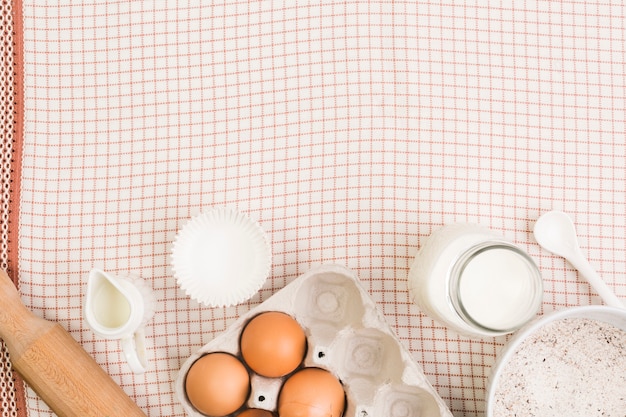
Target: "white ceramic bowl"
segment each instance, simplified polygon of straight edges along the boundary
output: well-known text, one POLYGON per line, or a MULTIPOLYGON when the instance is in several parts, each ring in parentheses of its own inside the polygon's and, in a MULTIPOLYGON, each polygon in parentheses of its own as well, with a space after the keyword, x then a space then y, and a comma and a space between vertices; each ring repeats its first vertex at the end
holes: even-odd
POLYGON ((486 393, 486 402, 485 417, 503 417, 501 416, 496 416, 494 411, 496 399, 496 393, 503 373, 506 365, 510 362, 524 341, 533 335, 546 325, 553 322, 567 318, 583 318, 592 319, 610 324, 622 330, 626 331, 626 309, 611 307, 600 305, 593 305, 568 308, 549 313, 528 324, 516 333, 498 355, 495 363, 492 368, 488 381, 486 393))

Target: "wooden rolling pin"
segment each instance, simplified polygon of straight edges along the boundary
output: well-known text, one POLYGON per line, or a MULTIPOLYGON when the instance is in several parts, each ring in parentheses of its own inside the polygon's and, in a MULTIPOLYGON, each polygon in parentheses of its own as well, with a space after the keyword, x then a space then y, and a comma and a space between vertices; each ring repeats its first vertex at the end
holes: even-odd
POLYGON ((62 326, 36 316, 24 306, 14 284, 5 271, 0 270, 0 335, 7 347, 13 367, 34 390, 59 417, 145 417, 144 413, 62 326))

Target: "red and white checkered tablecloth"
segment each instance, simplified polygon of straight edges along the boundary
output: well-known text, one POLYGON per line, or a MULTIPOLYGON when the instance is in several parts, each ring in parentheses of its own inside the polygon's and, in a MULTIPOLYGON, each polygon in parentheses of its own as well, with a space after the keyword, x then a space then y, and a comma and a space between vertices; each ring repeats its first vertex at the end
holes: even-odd
MULTIPOLYGON (((103 0, 60 1, 16 0, 23 87, 23 132, 14 145, 21 155, 12 179, 18 186, 18 224, 11 227, 19 252, 12 252, 23 300, 36 314, 62 324, 150 416, 184 416, 172 385, 182 361, 246 312, 313 266, 333 262, 352 268, 455 416, 482 416, 487 374, 506 338, 474 340, 458 336, 421 313, 408 296, 406 279, 412 260, 424 238, 441 225, 456 222, 480 223, 510 238, 527 250, 540 266, 546 285, 541 314, 569 306, 601 302, 567 262, 539 248, 531 233, 536 217, 554 208, 568 212, 575 221, 583 249, 598 272, 618 295, 626 298, 626 7, 622 1, 434 1, 162 2, 103 0), (270 237, 274 263, 267 283, 250 301, 232 308, 206 308, 188 298, 177 286, 168 261, 175 233, 189 217, 215 205, 236 208, 258 221, 270 237), (82 304, 88 272, 94 267, 142 276, 157 295, 156 315, 146 328, 150 369, 143 376, 130 373, 117 342, 98 339, 83 321, 82 304)), ((21 416, 49 416, 49 408, 27 387, 21 416)), ((15 415, 5 407, 2 417, 15 415)))

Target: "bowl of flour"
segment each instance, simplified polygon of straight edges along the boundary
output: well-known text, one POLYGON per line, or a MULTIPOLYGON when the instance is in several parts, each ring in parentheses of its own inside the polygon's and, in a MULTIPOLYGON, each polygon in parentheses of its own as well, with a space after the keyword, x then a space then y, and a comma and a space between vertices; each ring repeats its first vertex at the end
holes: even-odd
POLYGON ((626 416, 626 309, 596 305, 569 308, 544 315, 516 333, 498 355, 488 381, 486 400, 486 417, 493 417, 558 417, 622 417, 626 416))

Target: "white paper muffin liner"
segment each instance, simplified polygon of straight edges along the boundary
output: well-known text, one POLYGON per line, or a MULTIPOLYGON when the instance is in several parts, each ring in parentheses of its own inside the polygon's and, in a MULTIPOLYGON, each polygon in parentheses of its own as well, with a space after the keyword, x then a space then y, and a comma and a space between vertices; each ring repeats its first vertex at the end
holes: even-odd
POLYGON ((180 229, 172 246, 171 263, 173 272, 181 289, 192 299, 211 307, 222 307, 236 305, 249 299, 260 289, 269 275, 271 266, 271 249, 266 234, 259 224, 241 213, 228 208, 217 208, 199 214, 191 219, 180 229))

